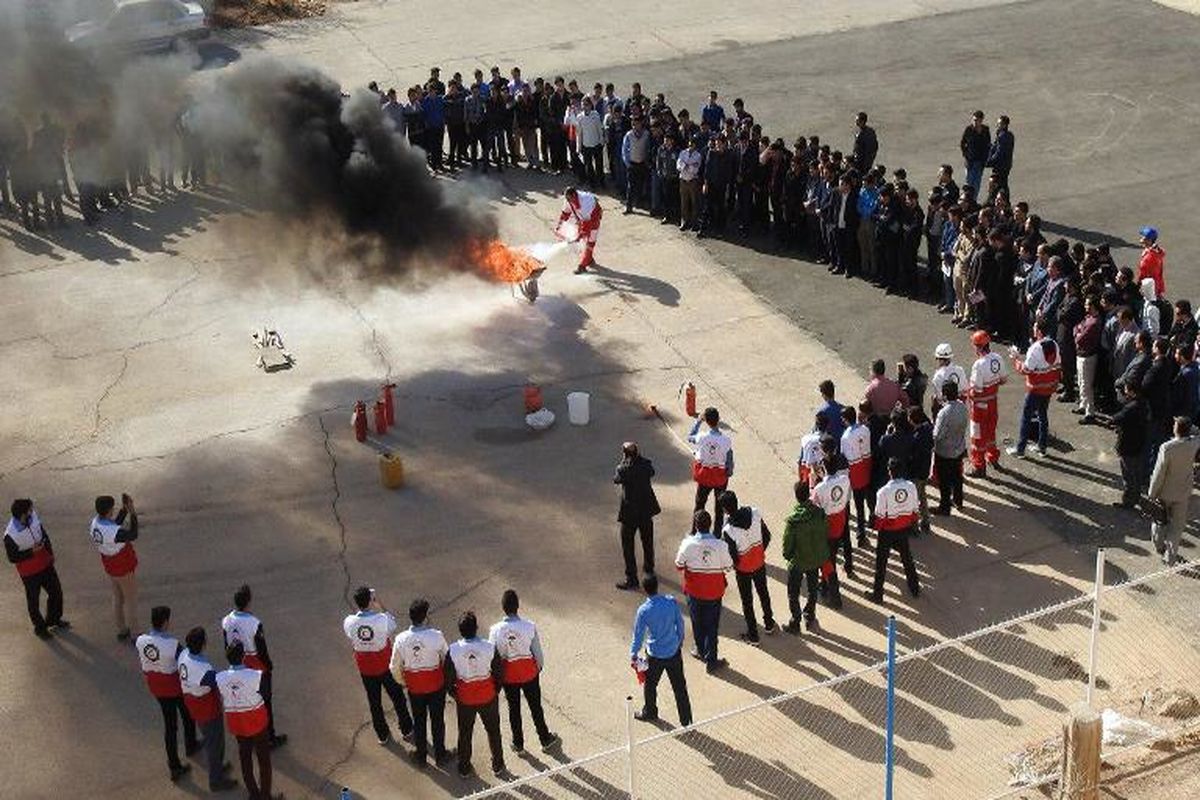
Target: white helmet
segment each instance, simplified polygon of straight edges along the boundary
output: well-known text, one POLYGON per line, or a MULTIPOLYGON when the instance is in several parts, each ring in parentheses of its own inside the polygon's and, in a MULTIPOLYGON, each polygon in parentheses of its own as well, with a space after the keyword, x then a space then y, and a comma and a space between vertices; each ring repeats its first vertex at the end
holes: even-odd
POLYGON ((939 343, 935 349, 934 356, 938 359, 951 359, 953 356, 952 346, 948 343, 939 343))

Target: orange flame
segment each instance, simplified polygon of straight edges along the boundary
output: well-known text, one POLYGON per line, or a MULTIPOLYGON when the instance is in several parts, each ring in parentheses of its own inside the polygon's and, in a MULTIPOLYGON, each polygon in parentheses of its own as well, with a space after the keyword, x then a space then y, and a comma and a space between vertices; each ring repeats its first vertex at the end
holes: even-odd
POLYGON ((497 239, 486 241, 478 241, 468 245, 468 253, 471 260, 485 277, 500 282, 517 283, 527 279, 535 272, 543 267, 542 262, 526 252, 509 247, 497 239))

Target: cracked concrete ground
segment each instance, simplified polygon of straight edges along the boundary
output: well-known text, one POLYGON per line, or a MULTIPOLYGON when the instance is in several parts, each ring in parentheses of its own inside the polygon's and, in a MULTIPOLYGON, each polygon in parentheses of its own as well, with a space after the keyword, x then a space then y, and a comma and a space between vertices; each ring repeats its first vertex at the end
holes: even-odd
MULTIPOLYGON (((635 689, 624 655, 635 597, 610 588, 620 569, 610 474, 621 440, 636 438, 660 470, 659 560, 666 563, 686 522, 690 484, 676 390, 687 379, 723 411, 737 443, 739 493, 778 520, 788 506, 794 452, 824 376, 857 393, 866 354, 932 347, 944 327, 928 309, 888 302, 870 328, 839 327, 839 304, 874 297, 859 287, 832 293, 822 270, 720 243, 703 250, 641 217, 606 216, 595 275, 578 279, 556 263, 535 306, 515 302, 507 289, 457 277, 429 288, 322 285, 280 266, 272 241, 245 235, 235 201, 219 192, 140 204, 131 226, 45 239, 0 222, 0 279, 8 299, 0 347, 6 367, 0 485, 8 496, 34 496, 53 539, 75 629, 46 646, 28 634, 18 582, 0 582, 0 631, 11 655, 0 675, 0 713, 17 797, 55 797, 89 786, 89 796, 160 798, 201 791, 198 783, 167 784, 155 709, 138 676, 134 655, 112 639, 107 584, 83 531, 94 495, 129 490, 143 512, 142 613, 161 601, 174 606, 176 629, 217 623, 238 583, 252 582, 278 665, 277 713, 292 742, 276 756, 280 787, 291 796, 333 796, 344 782, 364 797, 446 797, 477 786, 435 771, 421 775, 366 734, 366 709, 340 625, 349 587, 368 582, 395 609, 424 593, 445 630, 468 607, 490 621, 504 587, 516 586, 547 642, 546 704, 570 759, 624 742, 624 696, 635 689), (349 407, 388 378, 397 382, 398 424, 382 441, 405 459, 409 486, 395 494, 379 488, 375 450, 352 440, 349 407), (256 370, 247 331, 268 321, 279 328, 299 362, 269 375, 256 370), (523 429, 521 388, 537 380, 560 422, 543 436, 523 429), (592 425, 566 425, 566 391, 592 392, 592 425), (657 402, 673 428, 643 416, 646 402, 657 402)), ((751 99, 777 90, 754 80, 780 61, 801 64, 812 98, 764 111, 778 125, 810 124, 831 136, 867 93, 881 104, 890 93, 916 105, 908 130, 884 129, 885 147, 931 164, 962 111, 906 89, 927 80, 939 29, 985 48, 1077 24, 1079 6, 1027 3, 928 17, 957 3, 818 3, 781 15, 768 3, 729 12, 707 0, 685 24, 668 7, 648 9, 639 29, 577 39, 568 13, 513 26, 444 29, 432 7, 403 15, 386 2, 339 7, 326 18, 234 36, 239 49, 298 56, 323 64, 349 86, 387 77, 404 86, 435 62, 446 72, 520 59, 527 73, 587 70, 699 97, 709 81, 751 99), (840 95, 831 66, 839 49, 870 52, 897 35, 912 46, 913 70, 861 71, 854 97, 840 95)), ((1096 542, 1120 549, 1110 580, 1153 568, 1141 527, 1110 516, 1112 467, 1103 440, 1069 433, 1052 466, 1028 465, 968 490, 968 511, 916 546, 926 592, 914 602, 889 585, 889 609, 899 616, 901 649, 916 648, 1086 589, 1096 542)), ((910 725, 900 731, 902 785, 927 796, 966 796, 1003 773, 1003 764, 980 761, 970 777, 954 763, 1000 733, 1022 743, 1035 729, 1011 727, 1014 718, 1057 727, 1059 705, 1079 692, 1077 664, 1051 670, 1055 646, 1076 643, 1087 622, 1070 616, 1025 649, 964 654, 903 695, 910 725), (955 775, 944 791, 921 781, 955 775)), ((796 746, 782 769, 755 740, 734 749, 716 734, 696 746, 695 785, 656 783, 655 798, 690 793, 829 797, 876 791, 880 742, 877 685, 782 707, 761 729, 796 746)), ((882 654, 884 614, 853 599, 840 614, 821 609, 822 638, 772 640, 761 650, 722 640, 734 668, 725 681, 688 669, 698 719, 876 661, 882 654)), ((1139 67, 1160 84, 1190 79, 1195 20, 1147 4, 1105 3, 1091 11, 1085 31, 1095 64, 1112 62, 1110 82, 1138 80, 1118 59, 1126 26, 1165 44, 1139 67)), ((1037 175, 1062 164, 1021 140, 1019 174, 1066 225, 1105 231, 1130 212, 1090 190, 1121 164, 1108 154, 1069 167, 1072 196, 1057 201, 1037 175)), ((506 239, 518 243, 545 240, 558 208, 555 181, 512 176, 477 188, 496 205, 506 239)), ((1195 241, 1177 206, 1151 192, 1138 203, 1173 223, 1170 263, 1183 265, 1195 241)), ((1005 99, 1029 92, 1028 129, 1056 135, 1035 101, 1053 76, 1029 62, 1005 99)), ((621 777, 600 767, 557 790, 592 797, 614 796, 621 777)), ((1122 622, 1143 624, 1158 653, 1182 646, 1142 605, 1119 610, 1122 622)), ((991 90, 999 65, 956 90, 968 105, 991 90)), ((1173 131, 1135 131, 1152 153, 1171 151, 1173 131)), ((783 607, 778 550, 770 553, 773 601, 783 607)), ((732 638, 740 628, 739 607, 731 595, 722 628, 732 638)), ((522 774, 554 759, 535 754, 509 763, 522 774)), ((1194 275, 1173 271, 1190 291, 1194 275)))

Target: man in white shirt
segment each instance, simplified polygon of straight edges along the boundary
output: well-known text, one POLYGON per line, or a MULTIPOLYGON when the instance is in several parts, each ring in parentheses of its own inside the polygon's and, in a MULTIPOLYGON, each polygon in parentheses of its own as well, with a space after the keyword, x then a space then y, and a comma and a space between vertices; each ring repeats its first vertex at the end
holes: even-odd
POLYGON ((687 147, 678 155, 677 162, 680 184, 680 206, 681 216, 680 231, 696 229, 699 214, 701 195, 701 171, 703 164, 703 153, 699 150, 697 137, 692 137, 687 143, 687 147))
POLYGON ((603 150, 604 142, 602 117, 595 107, 592 97, 585 97, 582 102, 582 110, 574 119, 576 131, 576 141, 580 148, 587 184, 594 189, 603 184, 603 150))

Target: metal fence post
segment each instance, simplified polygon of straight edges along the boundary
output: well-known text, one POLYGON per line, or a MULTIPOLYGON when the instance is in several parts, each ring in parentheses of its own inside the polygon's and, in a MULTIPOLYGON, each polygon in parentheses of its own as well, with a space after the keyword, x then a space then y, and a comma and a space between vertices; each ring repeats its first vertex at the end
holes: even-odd
POLYGON ((636 800, 636 775, 634 753, 635 742, 634 729, 634 717, 633 696, 627 696, 626 701, 627 733, 627 789, 630 800, 636 800))
POLYGON ((1101 594, 1103 589, 1105 564, 1106 557, 1104 548, 1097 548, 1096 569, 1093 602, 1093 610, 1089 649, 1088 682, 1086 694, 1086 701, 1090 707, 1093 701, 1095 687, 1098 656, 1098 645, 1101 616, 1101 594))
POLYGON ((887 686, 886 705, 885 800, 893 800, 894 734, 895 710, 894 705, 896 656, 895 651, 895 615, 889 615, 887 623, 887 686))

